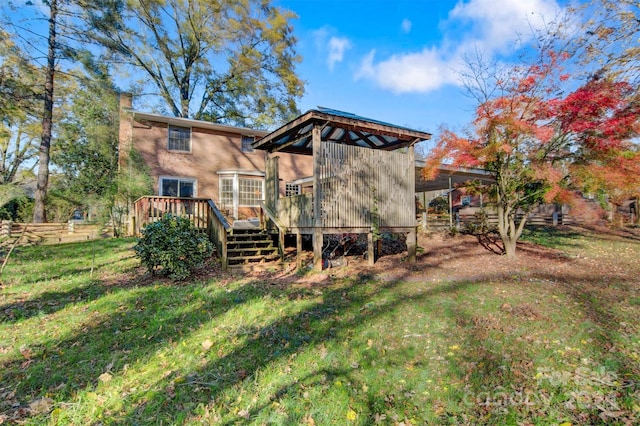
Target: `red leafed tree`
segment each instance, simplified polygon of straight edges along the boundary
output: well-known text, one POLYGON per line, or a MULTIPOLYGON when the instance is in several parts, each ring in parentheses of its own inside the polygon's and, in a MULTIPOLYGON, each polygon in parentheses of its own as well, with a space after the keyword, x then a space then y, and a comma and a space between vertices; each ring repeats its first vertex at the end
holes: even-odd
POLYGON ((591 81, 565 97, 554 96, 568 76, 561 74, 560 63, 564 57, 552 53, 538 64, 524 68, 512 68, 506 72, 498 72, 485 66, 470 66, 473 86, 467 84, 467 89, 479 102, 471 131, 461 135, 449 130, 442 131, 437 144, 428 157, 424 173, 426 178, 432 177, 442 162, 455 166, 483 168, 491 174, 496 182, 485 189, 495 202, 498 216, 498 231, 504 245, 504 252, 510 259, 516 256, 516 244, 525 226, 528 212, 541 202, 569 202, 581 184, 596 181, 595 175, 603 170, 615 170, 621 163, 632 164, 624 158, 630 151, 630 139, 637 134, 638 106, 628 99, 633 90, 627 83, 604 80, 591 81))

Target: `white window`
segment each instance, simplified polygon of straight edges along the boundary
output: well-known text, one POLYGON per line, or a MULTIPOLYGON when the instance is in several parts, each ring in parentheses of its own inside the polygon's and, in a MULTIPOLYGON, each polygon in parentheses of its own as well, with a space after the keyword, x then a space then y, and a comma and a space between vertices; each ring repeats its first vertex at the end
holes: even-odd
POLYGON ((262 179, 248 178, 250 179, 239 177, 239 206, 259 206, 261 201, 263 200, 263 184, 264 180, 262 179))
POLYGON ((172 151, 191 152, 191 128, 175 126, 169 125, 168 130, 168 150, 172 151))
POLYGON ((160 177, 159 192, 161 196, 180 197, 194 197, 196 193, 196 180, 187 178, 160 177))
POLYGON ((222 207, 227 208, 233 207, 234 203, 234 177, 224 177, 220 179, 220 203, 222 207))
POLYGON ((238 218, 238 207, 257 207, 264 198, 264 173, 257 171, 235 171, 219 171, 219 205, 230 213, 234 218, 238 218))
POLYGON ((253 153, 254 151, 252 144, 255 140, 256 139, 252 136, 244 136, 243 134, 242 139, 242 152, 249 153, 253 153))
POLYGON ((464 206, 469 206, 471 205, 472 197, 471 195, 465 195, 461 196, 461 205, 464 206))

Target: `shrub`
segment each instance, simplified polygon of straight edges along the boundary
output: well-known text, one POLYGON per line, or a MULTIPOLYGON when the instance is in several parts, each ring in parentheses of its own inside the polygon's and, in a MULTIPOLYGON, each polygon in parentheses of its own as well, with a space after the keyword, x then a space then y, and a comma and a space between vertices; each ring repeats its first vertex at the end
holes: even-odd
POLYGON ((159 221, 146 225, 142 231, 142 236, 134 248, 136 254, 152 275, 158 272, 173 279, 183 279, 191 275, 194 269, 202 265, 206 259, 212 254, 213 247, 206 235, 199 232, 193 225, 189 219, 168 214, 159 221))

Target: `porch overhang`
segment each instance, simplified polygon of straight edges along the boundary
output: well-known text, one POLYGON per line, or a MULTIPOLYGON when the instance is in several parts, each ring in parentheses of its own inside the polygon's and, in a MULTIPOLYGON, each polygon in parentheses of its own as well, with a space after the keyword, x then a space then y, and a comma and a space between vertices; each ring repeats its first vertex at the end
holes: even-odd
POLYGON ((309 111, 253 143, 254 149, 261 149, 270 152, 282 152, 306 155, 312 155, 313 151, 312 134, 314 127, 321 126, 321 140, 336 143, 390 151, 411 146, 418 142, 431 139, 431 134, 426 132, 411 129, 341 111, 320 107, 309 111))
POLYGON ((424 160, 415 160, 415 192, 417 193, 441 190, 445 190, 454 188, 469 181, 478 181, 483 184, 490 184, 495 181, 488 171, 482 169, 455 167, 444 165, 439 166, 436 178, 427 181, 421 174, 426 164, 424 160))

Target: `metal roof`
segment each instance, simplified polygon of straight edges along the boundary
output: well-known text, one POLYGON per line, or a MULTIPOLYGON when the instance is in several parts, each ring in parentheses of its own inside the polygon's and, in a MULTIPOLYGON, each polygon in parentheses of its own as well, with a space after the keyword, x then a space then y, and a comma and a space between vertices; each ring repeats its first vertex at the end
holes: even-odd
POLYGON ((317 125, 321 126, 321 140, 326 141, 375 149, 393 150, 410 146, 420 141, 431 139, 431 134, 342 111, 320 107, 318 109, 310 110, 252 144, 255 148, 273 152, 277 151, 308 155, 312 155, 312 130, 317 125))
POLYGON ((134 118, 168 124, 177 126, 215 130, 217 131, 240 134, 247 136, 254 136, 257 138, 267 135, 268 131, 252 129, 248 128, 229 125, 200 120, 179 117, 160 115, 161 114, 150 113, 134 110, 130 108, 123 108, 124 111, 131 114, 134 118))

